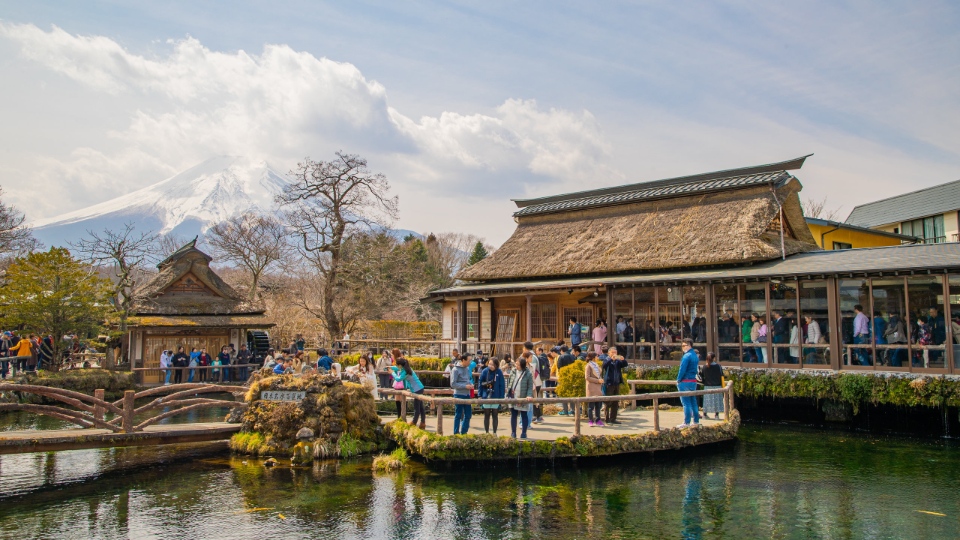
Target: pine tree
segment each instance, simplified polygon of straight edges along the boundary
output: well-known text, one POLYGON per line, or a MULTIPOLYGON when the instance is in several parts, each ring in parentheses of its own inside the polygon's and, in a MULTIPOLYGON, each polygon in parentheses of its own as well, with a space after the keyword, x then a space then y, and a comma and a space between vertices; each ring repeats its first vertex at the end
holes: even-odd
POLYGON ((488 256, 488 252, 483 245, 479 240, 475 245, 473 250, 467 262, 468 266, 472 265, 484 259, 488 256))

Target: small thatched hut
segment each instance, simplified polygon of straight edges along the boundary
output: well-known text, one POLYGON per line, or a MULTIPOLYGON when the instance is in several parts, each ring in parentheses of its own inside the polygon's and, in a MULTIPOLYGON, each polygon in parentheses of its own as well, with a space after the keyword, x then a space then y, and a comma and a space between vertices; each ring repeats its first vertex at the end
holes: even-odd
POLYGON ((782 162, 528 200, 517 200, 516 231, 492 256, 459 272, 460 285, 431 293, 427 300, 443 304, 443 335, 449 346, 496 353, 516 352, 521 342, 572 343, 571 328, 580 328, 583 343, 599 336, 606 345, 618 344, 629 360, 658 364, 678 361, 681 339, 692 338, 699 351, 716 350, 725 364, 858 369, 883 369, 949 373, 960 372, 960 335, 953 337, 953 325, 947 323, 934 344, 889 345, 853 335, 854 306, 875 319, 872 328, 881 329, 900 318, 906 327, 915 328, 920 317, 960 317, 960 307, 943 301, 960 299, 960 247, 956 245, 902 245, 856 250, 822 251, 806 224, 798 194, 803 187, 794 174, 809 156, 782 162), (753 342, 753 314, 771 329, 769 339, 753 342), (592 332, 600 319, 606 321, 606 331, 592 332), (808 317, 817 323, 818 332, 811 332, 808 317), (958 351, 947 345, 958 342, 958 351))
POLYGON ((162 350, 184 346, 188 353, 192 347, 205 348, 214 356, 223 346, 232 343, 238 348, 241 343, 248 343, 253 333, 275 326, 265 315, 265 308, 261 301, 245 297, 228 284, 209 267, 212 258, 197 248, 195 238, 160 263, 155 277, 134 291, 134 315, 129 319, 131 351, 134 367, 153 369, 143 372, 143 383, 160 382, 159 359, 162 350))

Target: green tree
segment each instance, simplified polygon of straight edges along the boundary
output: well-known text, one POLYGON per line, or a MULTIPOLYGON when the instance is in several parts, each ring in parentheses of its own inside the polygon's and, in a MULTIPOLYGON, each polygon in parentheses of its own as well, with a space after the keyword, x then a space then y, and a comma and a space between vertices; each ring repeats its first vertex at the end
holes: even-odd
POLYGON ((477 241, 471 254, 467 262, 467 266, 470 266, 484 259, 488 256, 488 253, 481 241, 477 241))
POLYGON ((59 369, 64 345, 62 338, 65 334, 73 332, 82 335, 100 331, 103 327, 111 298, 111 285, 109 281, 94 274, 88 266, 73 258, 66 248, 52 248, 47 252, 36 252, 16 259, 7 270, 5 287, 0 290, 0 302, 3 306, 2 322, 4 327, 21 327, 30 332, 53 336, 54 359, 50 367, 55 371, 59 369))

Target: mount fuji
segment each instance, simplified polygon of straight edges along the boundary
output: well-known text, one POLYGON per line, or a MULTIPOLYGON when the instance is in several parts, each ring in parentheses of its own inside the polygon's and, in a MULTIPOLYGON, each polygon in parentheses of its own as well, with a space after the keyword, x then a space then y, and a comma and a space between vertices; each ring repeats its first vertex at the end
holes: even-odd
MULTIPOLYGON (((279 215, 274 197, 293 181, 264 162, 236 156, 217 156, 150 186, 89 207, 33 223, 33 235, 47 246, 64 246, 85 236, 87 231, 119 230, 128 222, 134 223, 139 231, 186 237, 201 236, 212 226, 239 214, 248 213, 279 215)), ((390 230, 390 234, 400 238, 414 232, 402 230, 390 230)))

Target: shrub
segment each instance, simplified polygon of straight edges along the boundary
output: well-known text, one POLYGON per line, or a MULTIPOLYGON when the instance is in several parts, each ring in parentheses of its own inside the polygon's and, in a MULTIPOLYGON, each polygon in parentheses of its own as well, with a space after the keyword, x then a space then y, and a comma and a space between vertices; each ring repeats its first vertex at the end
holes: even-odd
POLYGON ((382 453, 373 460, 373 470, 377 472, 387 472, 393 470, 399 470, 406 464, 409 459, 409 456, 405 449, 401 447, 396 449, 388 455, 382 453))
MULTIPOLYGON (((93 395, 96 389, 105 389, 105 400, 112 401, 123 397, 124 391, 137 389, 133 374, 129 372, 118 372, 102 369, 80 369, 54 372, 43 370, 36 373, 28 373, 17 379, 17 383, 70 390, 86 394, 93 395)), ((26 401, 38 403, 45 402, 43 398, 29 394, 24 396, 26 401)))
POLYGON ((581 360, 577 360, 572 364, 564 367, 559 370, 558 377, 558 384, 556 393, 560 397, 583 397, 586 395, 585 372, 586 363, 581 360))

